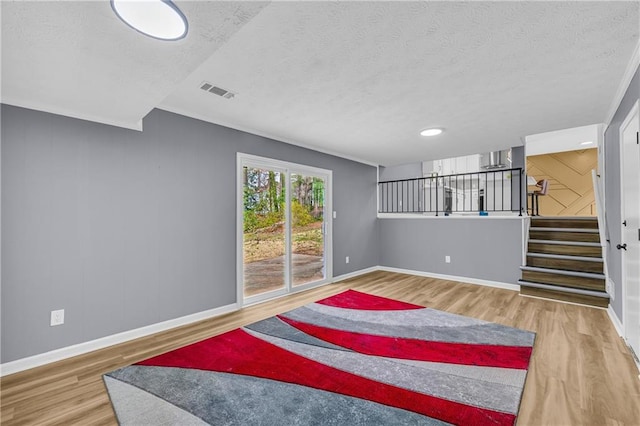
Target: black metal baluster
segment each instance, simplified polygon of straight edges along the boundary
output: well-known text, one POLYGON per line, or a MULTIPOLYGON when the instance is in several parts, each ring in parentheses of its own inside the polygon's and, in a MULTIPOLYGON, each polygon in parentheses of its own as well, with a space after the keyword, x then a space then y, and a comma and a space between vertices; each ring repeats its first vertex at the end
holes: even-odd
POLYGON ((501 206, 501 210, 504 210, 504 171, 502 171, 501 174, 501 184, 502 188, 501 197, 501 201, 502 205, 501 206))
POLYGON ((465 212, 466 212, 466 188, 465 190, 466 182, 466 175, 464 175, 463 178, 463 206, 462 211, 465 212))
POLYGON ((520 169, 519 191, 519 216, 522 216, 523 212, 522 207, 522 195, 524 176, 524 170, 520 169))
POLYGON ((493 211, 498 211, 497 206, 497 192, 496 185, 497 173, 495 172, 493 172, 493 178, 494 196, 493 211))

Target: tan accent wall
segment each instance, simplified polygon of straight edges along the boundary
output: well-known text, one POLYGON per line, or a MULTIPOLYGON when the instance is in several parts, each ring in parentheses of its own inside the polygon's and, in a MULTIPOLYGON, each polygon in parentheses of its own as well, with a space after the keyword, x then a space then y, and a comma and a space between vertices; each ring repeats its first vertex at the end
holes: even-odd
MULTIPOLYGON (((538 180, 549 179, 549 190, 547 196, 539 196, 539 214, 543 216, 596 216, 595 200, 592 181, 591 170, 597 169, 597 148, 548 154, 527 157, 527 174, 538 180)), ((533 187, 529 186, 529 192, 533 187)))

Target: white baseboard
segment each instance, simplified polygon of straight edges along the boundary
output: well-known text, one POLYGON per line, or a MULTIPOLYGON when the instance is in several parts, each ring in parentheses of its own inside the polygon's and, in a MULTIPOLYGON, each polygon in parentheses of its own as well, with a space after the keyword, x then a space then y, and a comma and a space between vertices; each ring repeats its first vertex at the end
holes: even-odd
POLYGON ((378 270, 420 276, 460 282, 504 289, 516 291, 520 290, 520 285, 493 281, 467 277, 456 276, 427 272, 397 268, 382 266, 378 266, 378 270))
POLYGON ((610 319, 613 325, 620 337, 624 337, 623 328, 622 323, 613 309, 611 305, 609 305, 607 309, 607 312, 610 319))
POLYGON ((221 315, 238 310, 236 303, 224 306, 166 321, 123 332, 93 340, 39 354, 9 362, 0 365, 0 377, 12 374, 29 369, 83 354, 157 333, 221 315))
POLYGON ((331 281, 333 283, 356 277, 362 275, 380 270, 380 266, 374 266, 372 267, 371 267, 359 270, 345 274, 334 277, 331 281))

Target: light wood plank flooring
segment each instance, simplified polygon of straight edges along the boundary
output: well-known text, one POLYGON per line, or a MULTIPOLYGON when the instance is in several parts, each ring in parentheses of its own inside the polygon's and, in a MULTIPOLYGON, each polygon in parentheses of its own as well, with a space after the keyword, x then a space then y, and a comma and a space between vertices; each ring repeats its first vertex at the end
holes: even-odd
POLYGON ((117 424, 101 376, 107 372, 164 352, 294 308, 349 288, 537 332, 535 346, 518 419, 518 425, 640 425, 640 382, 637 369, 627 349, 617 334, 604 310, 520 296, 517 292, 435 279, 383 272, 376 272, 352 279, 249 307, 236 312, 59 362, 8 376, 0 379, 1 425, 66 424, 117 424))

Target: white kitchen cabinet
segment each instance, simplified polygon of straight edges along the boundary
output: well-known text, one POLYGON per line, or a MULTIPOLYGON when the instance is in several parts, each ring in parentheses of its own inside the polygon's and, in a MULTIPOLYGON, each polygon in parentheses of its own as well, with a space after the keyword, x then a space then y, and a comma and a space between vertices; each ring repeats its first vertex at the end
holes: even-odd
POLYGON ((427 176, 431 175, 431 172, 437 172, 440 176, 457 174, 472 173, 481 171, 480 164, 480 154, 471 155, 451 158, 435 160, 423 163, 423 175, 427 176))
POLYGON ((466 173, 475 172, 477 172, 481 170, 480 165, 480 154, 473 154, 475 155, 470 155, 466 157, 466 173))

